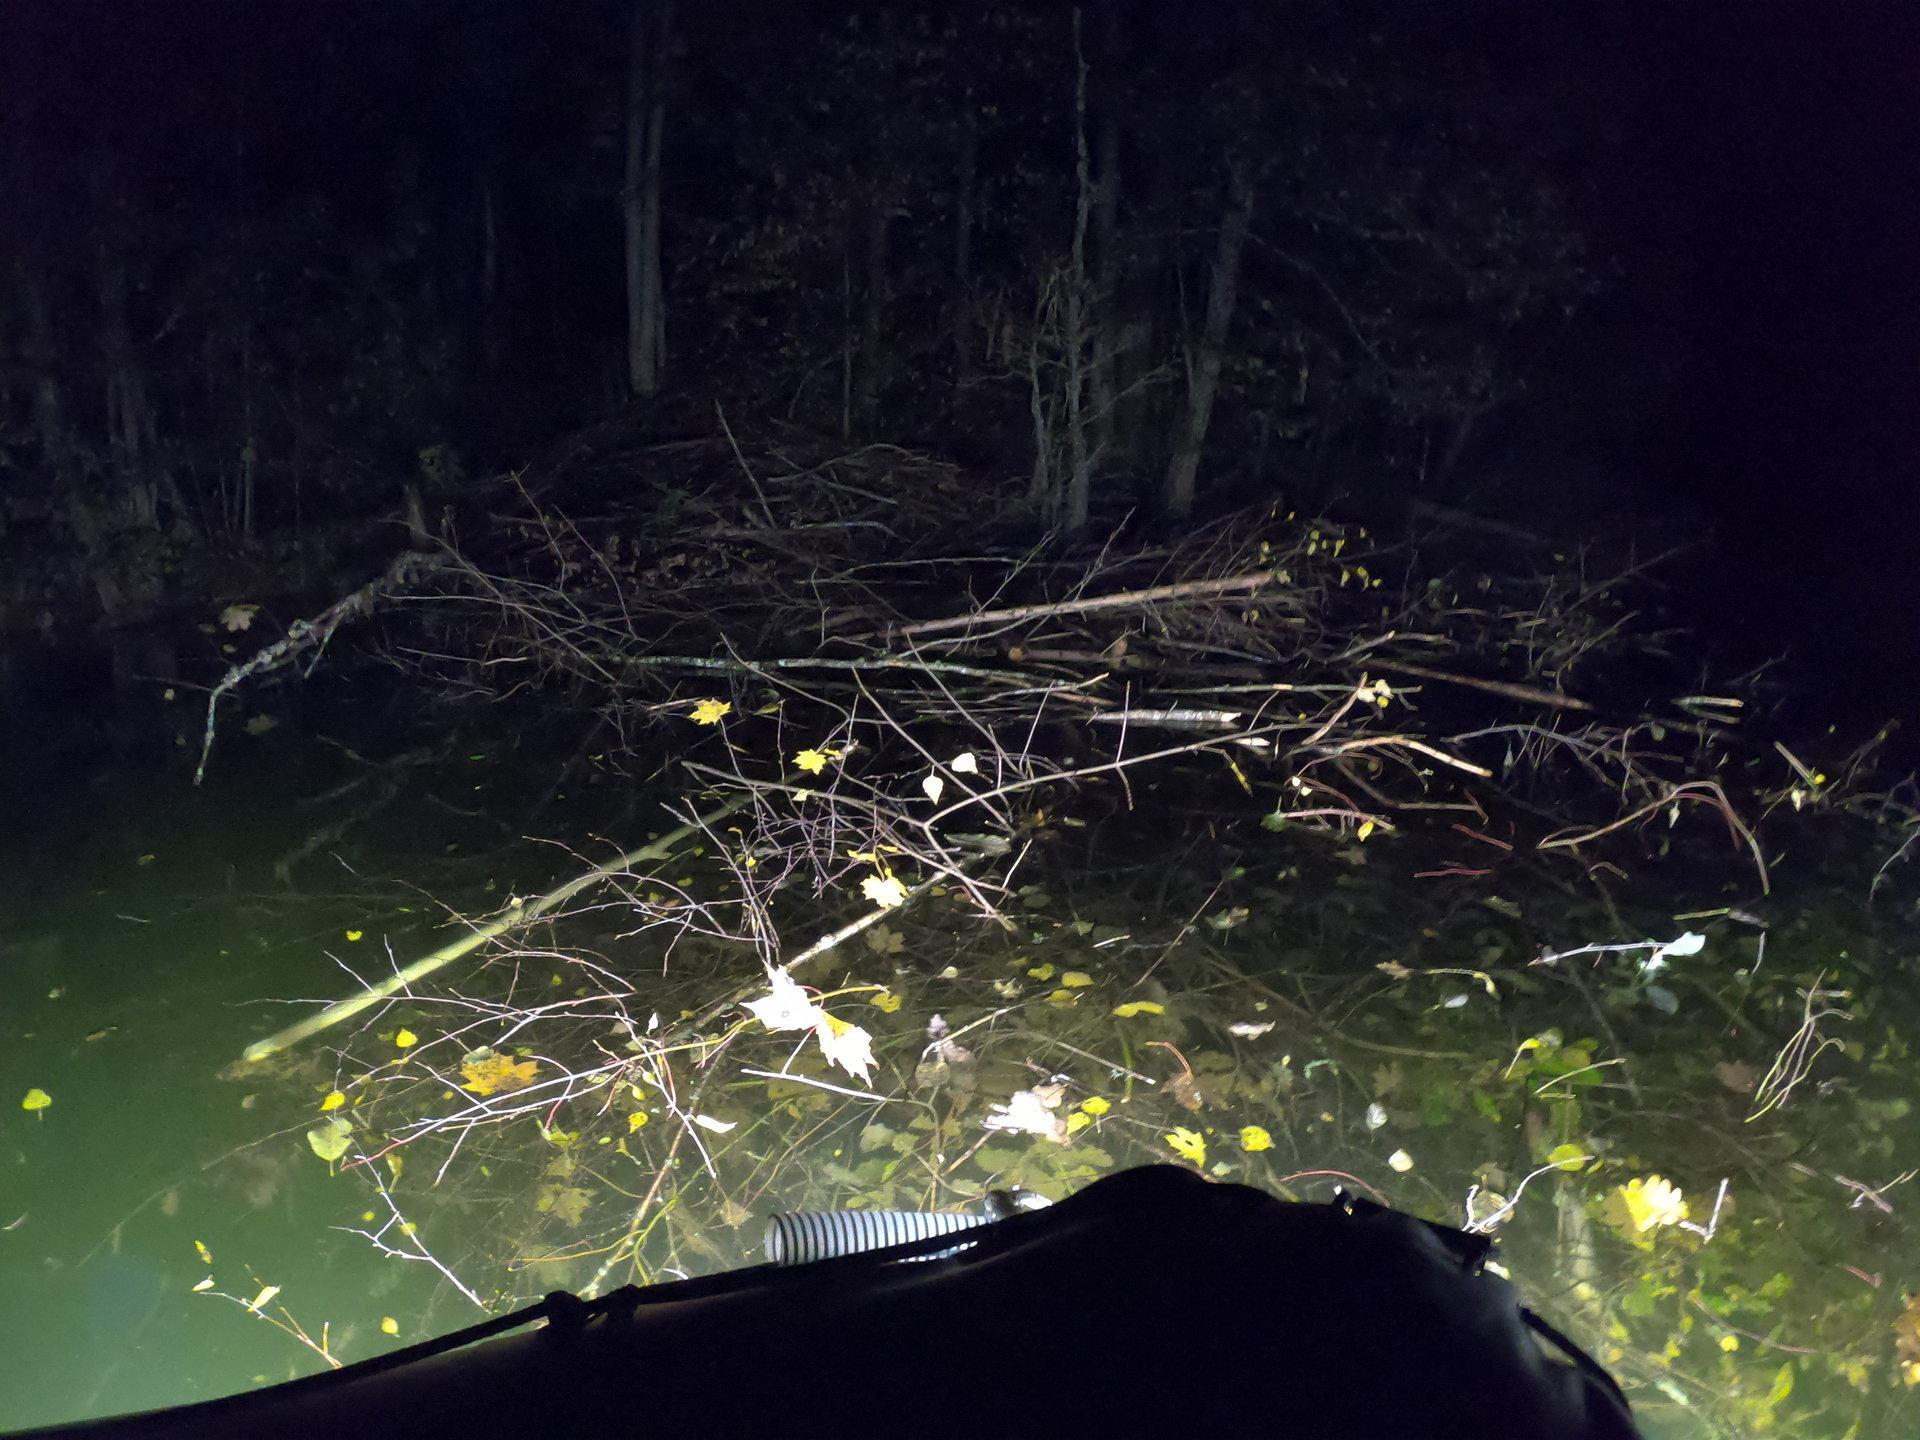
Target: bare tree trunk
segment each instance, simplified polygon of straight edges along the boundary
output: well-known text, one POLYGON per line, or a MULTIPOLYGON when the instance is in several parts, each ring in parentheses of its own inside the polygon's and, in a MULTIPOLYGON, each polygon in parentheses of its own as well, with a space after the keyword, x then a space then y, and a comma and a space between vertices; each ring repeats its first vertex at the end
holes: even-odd
POLYGON ((1066 532, 1071 535, 1085 528, 1090 514, 1091 467, 1084 410, 1088 281, 1085 247, 1094 192, 1086 127, 1087 80, 1088 70, 1081 41, 1082 11, 1077 5, 1072 16, 1075 69, 1075 150, 1076 206, 1065 308, 1065 407, 1070 468, 1063 521, 1066 532))
POLYGON ((1094 452, 1096 466, 1115 449, 1117 386, 1115 373, 1118 332, 1117 298, 1120 270, 1118 231, 1120 125, 1116 114, 1110 112, 1102 118, 1098 143, 1098 183, 1094 212, 1096 271, 1094 279, 1094 354, 1092 371, 1094 452))
POLYGON ((664 303, 661 261, 661 210, 662 136, 664 127, 666 54, 670 38, 672 0, 633 0, 630 28, 625 167, 622 197, 626 264, 628 327, 628 378, 631 394, 650 397, 657 391, 664 359, 664 303))
POLYGON ((497 180, 490 168, 481 181, 479 302, 482 358, 488 375, 495 375, 500 371, 503 355, 502 320, 500 309, 500 249, 497 180))
POLYGON ((885 320, 890 284, 891 211, 883 195, 873 195, 866 218, 864 277, 859 352, 856 374, 855 414, 863 421, 871 418, 882 387, 884 366, 885 320))
POLYGON ((149 466, 153 444, 153 422, 142 369, 132 339, 128 307, 128 279, 124 262, 103 245, 98 256, 98 297, 100 305, 100 345, 104 368, 104 408, 108 451, 115 480, 116 499, 126 519, 145 530, 158 529, 158 493, 149 466))
POLYGON ((31 377, 33 422, 40 451, 39 461, 64 485, 71 479, 71 457, 63 396, 57 366, 57 354, 44 274, 36 262, 23 260, 18 267, 18 287, 25 318, 23 357, 31 377))
POLYGON ((1061 497, 1056 486, 1052 451, 1053 439, 1042 352, 1052 306, 1049 283, 1043 281, 1034 309, 1033 321, 1029 334, 1027 361, 1030 415, 1033 431, 1034 452, 1028 492, 1028 500, 1051 519, 1057 515, 1061 497))
POLYGON ((851 438, 853 426, 853 393, 856 338, 853 323, 852 240, 852 215, 847 215, 841 226, 842 252, 840 387, 840 436, 843 441, 851 438))
POLYGON ((1094 461, 1096 469, 1114 450, 1116 433, 1118 309, 1121 257, 1119 252, 1118 219, 1121 187, 1120 62, 1119 6, 1102 7, 1098 76, 1103 94, 1095 149, 1098 183, 1093 218, 1095 242, 1093 399, 1094 461))
POLYGON ((956 391, 963 391, 971 380, 973 364, 972 325, 973 295, 972 252, 978 161, 978 121, 970 95, 962 122, 961 146, 956 177, 954 246, 952 335, 956 391))
POLYGON ((1230 167, 1227 203, 1220 227, 1216 252, 1211 270, 1207 308, 1198 350, 1189 360, 1189 392, 1185 419, 1166 476, 1162 503, 1169 514, 1182 517, 1191 514, 1195 496, 1195 482, 1218 386, 1224 347, 1236 300, 1238 272, 1250 226, 1254 192, 1246 167, 1236 161, 1230 167))

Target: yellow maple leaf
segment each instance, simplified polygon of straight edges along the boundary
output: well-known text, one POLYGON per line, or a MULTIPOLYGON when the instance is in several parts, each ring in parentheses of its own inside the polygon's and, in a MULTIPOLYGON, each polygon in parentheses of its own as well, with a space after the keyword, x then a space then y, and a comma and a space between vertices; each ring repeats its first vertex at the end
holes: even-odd
POLYGON ((532 1083, 538 1072, 538 1062, 532 1059, 516 1062, 511 1055, 495 1053, 462 1064, 462 1088, 481 1096, 517 1091, 532 1083))
POLYGON ((1249 1153, 1256 1153, 1270 1149, 1273 1143, 1271 1135, 1265 1128, 1255 1125, 1249 1125, 1242 1128, 1239 1135, 1239 1141, 1243 1150, 1249 1153))
POLYGON ((403 1028, 397 1032, 394 1042, 397 1048, 405 1049, 410 1048, 418 1043, 418 1036, 409 1029, 403 1028))
POLYGON ((346 1102, 346 1097, 342 1091, 334 1090, 328 1093, 323 1100, 320 1107, 323 1113, 332 1111, 341 1107, 346 1102))
POLYGON ((1204 1137, 1197 1132, 1185 1127, 1176 1127, 1163 1137, 1168 1145, 1179 1155, 1197 1166, 1205 1165, 1206 1146, 1204 1137))
POLYGON ((862 891, 869 901, 883 909, 889 909, 901 905, 906 897, 906 887, 899 879, 889 874, 868 876, 862 882, 862 891))
POLYGON ((690 716, 694 723, 707 726, 714 725, 731 712, 733 707, 730 702, 713 699, 706 699, 697 703, 690 716))
POLYGON ((832 752, 811 748, 800 750, 793 758, 793 763, 797 768, 810 774, 817 775, 822 773, 831 759, 835 758, 832 752))
POLYGON ((1631 1227, 1634 1232, 1642 1234, 1661 1227, 1674 1225, 1688 1219, 1689 1211, 1680 1189, 1657 1174, 1632 1180, 1615 1190, 1608 1216, 1623 1228, 1631 1227))

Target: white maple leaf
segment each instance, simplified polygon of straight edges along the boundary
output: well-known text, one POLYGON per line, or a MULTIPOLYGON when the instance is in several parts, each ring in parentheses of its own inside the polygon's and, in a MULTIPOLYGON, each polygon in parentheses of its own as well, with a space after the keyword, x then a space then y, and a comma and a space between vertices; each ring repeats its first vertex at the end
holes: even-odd
POLYGON ((744 1002, 744 1006, 771 1031, 815 1028, 825 1017, 824 1011, 809 996, 804 987, 791 979, 784 967, 767 967, 771 991, 767 996, 744 1002))
POLYGON ((1004 1106, 995 1106, 984 1122, 984 1127, 990 1130, 1024 1133, 1041 1136, 1064 1144, 1068 1138, 1066 1117, 1056 1109, 1059 1103, 1059 1088, 1049 1086, 1050 1095, 1040 1090, 1028 1089, 1015 1092, 1004 1106))
POLYGON ((829 1061, 839 1066, 865 1083, 870 1083, 872 1069, 875 1063, 870 1034, 862 1028, 822 1012, 814 1030, 822 1051, 829 1061))

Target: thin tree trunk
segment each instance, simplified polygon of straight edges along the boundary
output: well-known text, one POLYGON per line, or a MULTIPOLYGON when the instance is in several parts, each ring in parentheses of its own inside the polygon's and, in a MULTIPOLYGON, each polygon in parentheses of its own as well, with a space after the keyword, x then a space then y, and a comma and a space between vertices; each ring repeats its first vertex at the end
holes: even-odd
POLYGON ((1076 205, 1065 309, 1065 406, 1070 467, 1063 528, 1071 535, 1085 528, 1090 514, 1091 470, 1084 402, 1086 383, 1086 314, 1089 285, 1086 257, 1086 242, 1093 196, 1093 185, 1086 127, 1087 65, 1081 43, 1082 11, 1077 5, 1072 16, 1075 68, 1075 151, 1076 205))
POLYGON ((854 411, 861 420, 870 420, 882 388, 886 306, 888 302, 891 230, 890 206, 878 194, 871 199, 867 216, 862 313, 854 411))
POLYGON ((1094 356, 1092 374, 1094 445, 1095 465, 1114 450, 1116 430, 1116 398, 1115 355, 1118 329, 1117 300, 1120 269, 1118 230, 1120 125, 1116 114, 1109 113, 1102 119, 1098 144, 1098 183, 1094 212, 1096 271, 1094 279, 1094 356))
POLYGON ((58 373, 55 335, 43 272, 35 261, 20 262, 18 273, 18 286, 25 317, 23 356, 31 378, 34 427, 40 450, 40 462, 64 485, 71 479, 71 457, 66 423, 64 401, 58 373))
POLYGON ((973 295, 972 253, 978 161, 978 120, 969 96, 962 122, 961 146, 956 176, 952 332, 956 390, 964 390, 971 379, 973 364, 972 325, 973 295))
POLYGON ((661 261, 661 208, 662 142, 665 108, 665 64, 671 24, 671 0, 634 0, 631 14, 624 183, 622 195, 626 269, 628 324, 627 367, 630 392, 643 397, 657 393, 664 358, 664 303, 661 261))
POLYGON ((1225 343, 1236 300, 1238 273, 1249 229, 1254 195, 1251 179, 1244 166, 1235 162, 1230 169, 1227 204, 1221 223, 1215 257, 1211 270, 1207 308, 1198 353, 1191 358, 1188 403, 1182 429, 1166 475, 1162 498, 1166 512, 1184 518, 1193 510, 1196 478, 1217 390, 1225 343))
POLYGON ((124 262, 103 247, 99 255, 98 294, 100 305, 100 343, 105 372, 104 405, 108 450, 116 482, 117 498, 127 518, 146 531, 158 528, 157 492, 148 468, 153 428, 144 377, 132 339, 128 308, 128 280, 124 262))
POLYGON ((482 179, 481 188, 479 297, 482 359, 488 376, 500 371, 503 356, 502 323, 500 308, 500 249, 497 180, 490 170, 482 179))
POLYGON ((1098 74, 1102 95, 1096 152, 1098 186, 1093 217, 1095 242, 1093 403, 1094 461, 1096 468, 1114 451, 1116 435, 1118 308, 1121 263, 1118 219, 1121 187, 1120 60, 1119 7, 1110 5, 1102 8, 1098 74))

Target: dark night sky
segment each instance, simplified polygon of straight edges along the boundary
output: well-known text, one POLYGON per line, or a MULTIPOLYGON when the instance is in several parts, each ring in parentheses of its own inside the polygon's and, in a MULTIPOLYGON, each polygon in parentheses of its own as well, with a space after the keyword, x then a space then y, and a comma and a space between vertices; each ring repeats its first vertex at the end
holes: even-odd
MULTIPOLYGON (((1722 608, 1746 642, 1790 635, 1861 679, 1862 694, 1915 684, 1911 654, 1920 637, 1920 415, 1916 415, 1915 117, 1920 114, 1920 57, 1910 5, 1624 2, 1552 9, 1482 0, 1430 23, 1465 26, 1516 87, 1535 91, 1566 168, 1588 184, 1589 224, 1620 264, 1617 280, 1561 341, 1537 388, 1521 450, 1547 476, 1555 447, 1585 452, 1562 483, 1600 491, 1572 510, 1669 507, 1722 536, 1726 548, 1695 580, 1709 615, 1722 608)), ((0 78, 36 89, 64 131, 31 142, 77 155, 91 145, 127 146, 129 163, 173 170, 188 200, 236 164, 222 118, 259 137, 258 152, 302 163, 252 178, 259 188, 312 186, 344 213, 379 215, 403 138, 448 155, 484 141, 446 95, 496 91, 527 55, 604 49, 577 64, 542 63, 577 87, 517 94, 504 152, 527 164, 540 134, 615 135, 621 6, 106 5, 8 0, 0 78), (419 104, 424 75, 437 76, 434 107, 419 104)), ((810 24, 808 9, 719 4, 687 16, 688 46, 737 26, 810 24)), ((752 111, 755 95, 694 56, 692 106, 752 111)), ((599 202, 586 196, 571 217, 586 271, 617 264, 617 216, 598 235, 581 222, 599 202)), ((41 196, 39 225, 60 225, 63 199, 41 196)))

